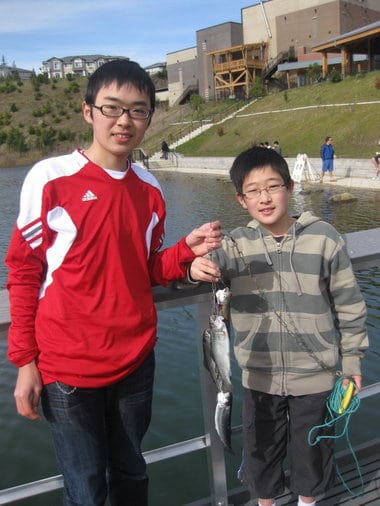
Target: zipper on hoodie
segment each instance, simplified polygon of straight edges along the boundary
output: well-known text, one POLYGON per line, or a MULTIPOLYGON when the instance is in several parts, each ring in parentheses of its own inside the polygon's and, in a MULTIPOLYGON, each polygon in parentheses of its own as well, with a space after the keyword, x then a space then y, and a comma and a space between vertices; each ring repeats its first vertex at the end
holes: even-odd
MULTIPOLYGON (((282 290, 282 278, 281 274, 283 269, 282 268, 282 244, 284 237, 279 237, 277 238, 273 237, 276 243, 277 253, 277 260, 279 268, 278 267, 279 277, 279 294, 280 292, 279 309, 281 315, 282 311, 282 296, 281 298, 282 290)), ((283 325, 281 319, 279 320, 280 328, 280 343, 281 347, 282 373, 281 387, 282 393, 283 398, 286 396, 285 381, 285 365, 283 349, 283 325)))

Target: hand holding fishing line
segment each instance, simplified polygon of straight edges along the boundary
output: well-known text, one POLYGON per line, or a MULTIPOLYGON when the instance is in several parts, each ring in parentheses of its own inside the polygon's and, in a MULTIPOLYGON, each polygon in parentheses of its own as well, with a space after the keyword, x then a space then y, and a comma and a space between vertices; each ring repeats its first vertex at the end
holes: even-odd
POLYGON ((204 224, 200 227, 195 229, 186 236, 186 243, 196 256, 203 256, 213 250, 221 247, 221 243, 223 236, 221 229, 221 225, 219 221, 215 221, 204 224))
MULTIPOLYGON (((200 256, 194 259, 190 267, 189 274, 191 279, 195 281, 202 281, 214 283, 219 282, 221 275, 218 265, 212 261, 212 249, 211 251, 211 259, 200 256)), ((211 233, 215 234, 215 232, 218 234, 218 245, 222 238, 223 238, 223 234, 220 228, 220 222, 210 222, 208 225, 211 233), (215 224, 218 228, 215 230, 215 224)))
POLYGON ((197 281, 207 281, 205 282, 215 283, 219 281, 221 274, 218 266, 213 261, 203 257, 196 257, 193 261, 190 267, 190 271, 189 273, 192 280, 197 281))

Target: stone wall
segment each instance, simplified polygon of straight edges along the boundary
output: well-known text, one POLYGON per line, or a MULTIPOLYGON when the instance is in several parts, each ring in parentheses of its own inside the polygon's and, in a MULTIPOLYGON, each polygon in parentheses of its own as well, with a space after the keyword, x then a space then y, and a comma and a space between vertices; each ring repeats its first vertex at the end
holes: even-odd
MULTIPOLYGON (((177 156, 175 160, 173 156, 173 162, 161 160, 151 160, 149 163, 149 169, 172 170, 177 170, 183 172, 203 173, 207 172, 215 174, 227 174, 234 160, 234 157, 185 157, 177 156)), ((334 176, 341 178, 371 178, 374 174, 374 169, 369 159, 354 159, 336 158, 334 161, 334 176)), ((321 160, 318 158, 309 158, 310 165, 314 172, 319 174, 321 169, 321 160)), ((286 158, 291 174, 296 162, 296 158, 286 158)))

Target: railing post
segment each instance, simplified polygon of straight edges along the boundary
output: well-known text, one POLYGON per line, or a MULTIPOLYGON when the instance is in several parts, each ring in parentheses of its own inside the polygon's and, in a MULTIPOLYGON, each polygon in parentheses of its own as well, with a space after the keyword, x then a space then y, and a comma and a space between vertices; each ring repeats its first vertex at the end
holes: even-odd
POLYGON ((203 332, 208 326, 208 322, 211 311, 212 303, 210 293, 210 304, 205 303, 197 305, 198 317, 198 350, 201 390, 205 431, 206 438, 208 445, 207 453, 209 472, 209 482, 214 506, 228 506, 228 494, 226 472, 224 453, 224 448, 215 429, 215 419, 216 396, 217 395, 216 388, 209 373, 203 363, 203 355, 202 336, 203 332))

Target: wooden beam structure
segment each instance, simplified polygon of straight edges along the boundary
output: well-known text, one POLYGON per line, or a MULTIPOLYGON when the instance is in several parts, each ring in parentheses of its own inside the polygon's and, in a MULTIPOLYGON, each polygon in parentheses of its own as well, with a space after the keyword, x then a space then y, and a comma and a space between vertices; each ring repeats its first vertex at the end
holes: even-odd
POLYGON ((265 65, 267 53, 267 43, 257 43, 253 44, 241 45, 208 53, 212 60, 212 65, 214 80, 215 98, 227 98, 231 97, 248 98, 251 85, 256 76, 260 74, 265 65))
POLYGON ((368 58, 368 71, 374 70, 374 56, 380 54, 380 21, 370 24, 347 33, 328 40, 312 48, 312 52, 317 52, 322 54, 322 77, 325 78, 328 73, 328 53, 332 53, 341 52, 341 58, 342 76, 345 77, 351 74, 354 70, 353 61, 353 54, 366 54, 368 58))

